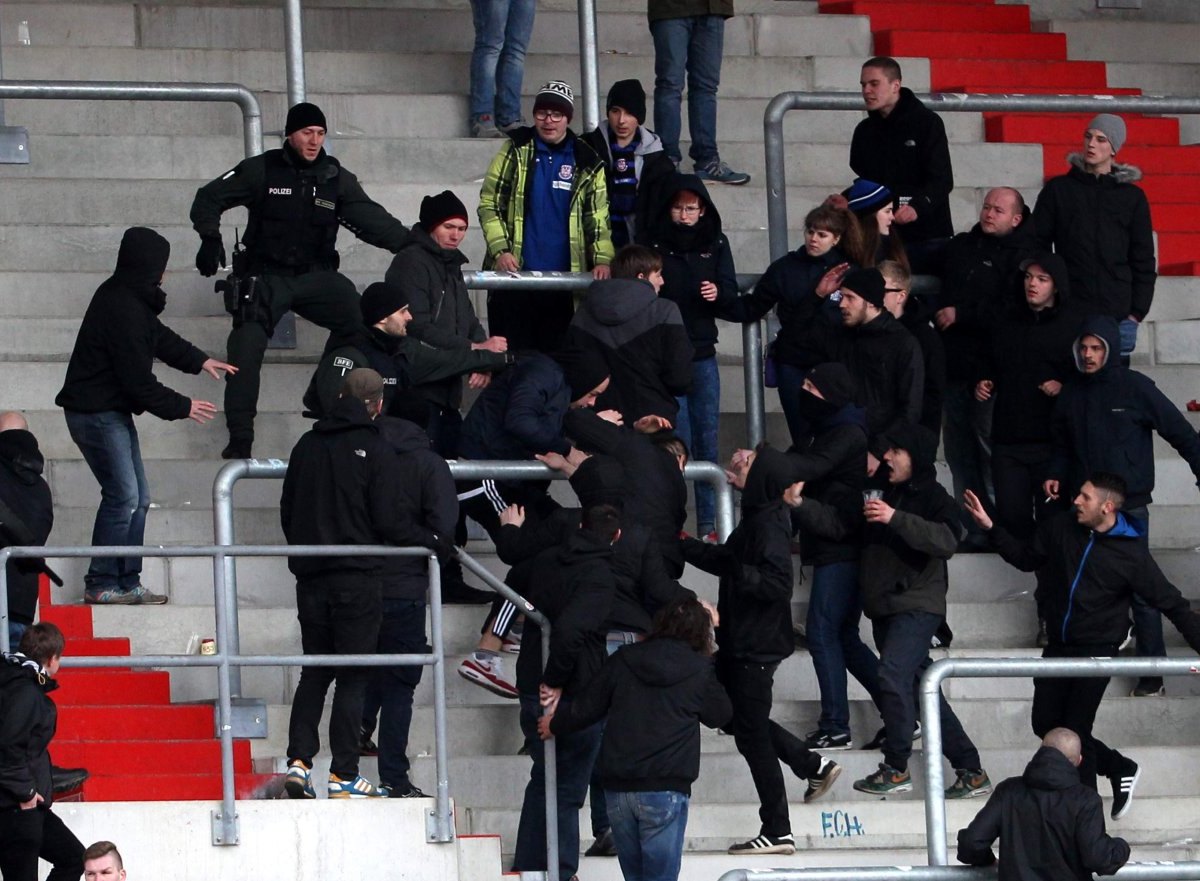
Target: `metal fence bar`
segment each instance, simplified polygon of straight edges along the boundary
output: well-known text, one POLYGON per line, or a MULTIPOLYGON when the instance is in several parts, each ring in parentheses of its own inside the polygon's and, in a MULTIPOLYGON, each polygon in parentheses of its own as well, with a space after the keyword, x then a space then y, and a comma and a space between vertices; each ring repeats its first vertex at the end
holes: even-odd
POLYGON ((0 83, 0 99, 110 100, 209 102, 234 102, 241 108, 243 119, 243 138, 245 155, 249 157, 262 152, 262 117, 259 102, 253 93, 243 85, 232 83, 150 83, 111 81, 105 82, 30 80, 5 80, 0 83))
POLYGON ((596 0, 579 0, 577 7, 579 26, 580 61, 581 69, 581 87, 583 106, 583 130, 589 132, 597 128, 600 120, 597 45, 596 0))
MULTIPOLYGON (((758 870, 736 869, 720 875, 719 881, 983 881, 996 878, 998 874, 997 866, 984 868, 963 866, 884 866, 862 867, 841 867, 758 870)), ((1112 876, 1121 881, 1186 881, 1200 878, 1200 862, 1179 862, 1129 863, 1112 876)))
MULTIPOLYGON (((926 783, 925 806, 928 859, 931 865, 945 866, 948 861, 942 756, 942 732, 939 700, 942 681, 947 678, 1104 677, 1119 675, 1150 677, 1193 675, 1200 674, 1200 660, 1153 658, 1131 659, 1099 658, 1044 658, 1022 659, 998 658, 944 658, 933 663, 923 674, 920 685, 921 714, 926 783)), ((1200 862, 1175 864, 1190 867, 1191 875, 1161 875, 1153 877, 1200 878, 1200 862)))
POLYGON ((284 16, 286 75, 289 108, 306 100, 306 86, 302 13, 300 0, 284 0, 284 16))

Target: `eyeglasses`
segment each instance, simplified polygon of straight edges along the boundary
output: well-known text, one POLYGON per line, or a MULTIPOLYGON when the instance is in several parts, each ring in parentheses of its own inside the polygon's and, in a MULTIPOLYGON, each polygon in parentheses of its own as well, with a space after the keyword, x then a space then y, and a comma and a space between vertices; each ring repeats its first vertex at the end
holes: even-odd
POLYGON ((561 122, 567 117, 562 111, 554 110, 540 109, 533 112, 534 118, 539 121, 544 121, 548 120, 552 122, 561 122))
POLYGON ((688 205, 684 206, 676 205, 671 205, 671 211, 686 215, 690 215, 699 214, 701 210, 701 206, 697 205, 688 205))
POLYGON ((905 292, 905 288, 888 287, 884 288, 885 293, 894 293, 905 292))

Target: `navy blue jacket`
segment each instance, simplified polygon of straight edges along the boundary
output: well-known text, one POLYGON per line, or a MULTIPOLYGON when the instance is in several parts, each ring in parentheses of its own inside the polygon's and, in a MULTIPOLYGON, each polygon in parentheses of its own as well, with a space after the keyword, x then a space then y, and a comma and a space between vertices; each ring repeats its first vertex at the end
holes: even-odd
POLYGON ((460 451, 463 458, 479 460, 527 460, 540 453, 557 452, 565 455, 571 447, 563 437, 562 425, 571 400, 571 395, 561 367, 548 356, 537 353, 525 356, 512 368, 500 375, 480 394, 463 422, 460 451))

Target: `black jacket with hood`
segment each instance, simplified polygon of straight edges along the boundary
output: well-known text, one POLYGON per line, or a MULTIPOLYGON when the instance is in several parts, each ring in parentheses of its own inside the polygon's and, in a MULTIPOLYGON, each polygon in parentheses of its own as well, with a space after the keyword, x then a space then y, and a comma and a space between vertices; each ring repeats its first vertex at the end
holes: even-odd
POLYGON ((958 861, 971 865, 989 866, 996 862, 992 849, 993 841, 1000 839, 999 881, 1091 881, 1093 874, 1112 875, 1129 860, 1130 848, 1125 840, 1107 835, 1101 798, 1094 789, 1081 784, 1077 768, 1060 751, 1052 747, 1040 747, 1021 776, 1003 780, 969 825, 958 832, 958 861))
POLYGON ((540 684, 562 689, 564 698, 573 698, 596 674, 604 662, 606 625, 611 609, 615 587, 611 564, 613 546, 598 536, 580 528, 562 545, 546 549, 533 560, 531 566, 511 569, 505 581, 534 605, 551 622, 550 653, 543 672, 541 628, 531 619, 527 619, 516 667, 516 684, 521 694, 537 695, 540 684))
POLYGON ((659 296, 677 303, 689 339, 694 349, 694 361, 714 357, 718 334, 716 319, 729 317, 724 313, 738 298, 736 271, 729 241, 723 232, 721 217, 703 182, 694 175, 678 174, 664 182, 662 190, 663 198, 647 232, 645 242, 660 254, 663 260, 663 285, 659 296), (692 227, 672 222, 670 207, 676 196, 684 190, 695 193, 704 207, 704 213, 692 227), (703 281, 713 282, 717 288, 717 299, 710 303, 701 297, 700 286, 703 281))
POLYGON ((41 665, 19 653, 3 655, 0 665, 0 798, 0 811, 14 811, 37 794, 43 796, 42 809, 48 809, 53 801, 49 745, 56 731, 57 719, 56 705, 49 695, 57 686, 56 681, 48 677, 41 665))
POLYGON ((1091 473, 1102 471, 1118 474, 1127 482, 1126 510, 1150 504, 1155 481, 1153 431, 1173 446, 1200 482, 1200 439, 1186 418, 1148 376, 1119 365, 1119 330, 1115 320, 1107 316, 1094 316, 1084 321, 1075 340, 1076 364, 1079 368, 1078 341, 1088 334, 1103 340, 1109 354, 1102 368, 1095 374, 1079 373, 1065 385, 1055 407, 1051 430, 1055 449, 1047 477, 1064 483, 1059 491, 1076 490, 1091 473))
POLYGON ((1019 540, 998 525, 988 534, 1005 560, 1020 570, 1038 572, 1038 612, 1045 619, 1051 646, 1112 648, 1122 642, 1128 631, 1131 598, 1135 592, 1169 619, 1193 649, 1200 652, 1200 619, 1187 601, 1165 577, 1148 550, 1144 523, 1119 511, 1114 526, 1106 532, 1097 532, 1078 523, 1073 512, 1063 512, 1039 525, 1031 542, 1019 540))
POLYGON ((1033 258, 1054 281, 1056 304, 1035 312, 1025 302, 1012 304, 995 324, 990 347, 983 352, 978 379, 992 380, 994 404, 992 424, 993 444, 1044 446, 1048 455, 1051 439, 1051 425, 1057 397, 1045 394, 1039 386, 1048 381, 1069 382, 1075 373, 1072 350, 1079 325, 1079 316, 1071 310, 1069 282, 1065 265, 1057 254, 1039 254, 1033 258))
POLYGON ((906 450, 912 459, 913 476, 903 484, 887 486, 882 500, 896 509, 889 524, 869 523, 864 526, 860 573, 864 612, 872 620, 906 612, 918 611, 945 616, 948 585, 947 561, 954 554, 961 536, 959 509, 954 500, 937 481, 934 462, 938 442, 931 432, 917 425, 906 425, 891 431, 887 445, 906 450))
MULTIPOLYGON (((44 459, 34 435, 23 428, 0 432, 0 547, 45 545, 55 521, 50 487, 43 477, 44 459)), ((7 566, 9 616, 14 621, 28 625, 33 624, 38 598, 38 573, 42 571, 44 560, 37 558, 9 559, 7 566)))
MULTIPOLYGON (((385 275, 385 282, 396 286, 405 293, 412 318, 407 327, 408 337, 436 350, 471 351, 471 343, 485 341, 486 335, 475 313, 461 269, 468 261, 459 249, 443 249, 421 225, 412 226, 409 242, 394 257, 385 275)), ((462 404, 462 375, 455 376, 421 383, 415 391, 423 398, 441 407, 456 409, 462 404)))
POLYGON ((852 402, 853 386, 851 378, 843 365, 829 364, 817 368, 814 380, 824 399, 802 390, 799 397, 799 406, 814 430, 805 445, 788 450, 788 457, 794 471, 793 481, 805 481, 802 503, 792 513, 792 521, 799 529, 802 558, 806 564, 814 566, 857 560, 859 553, 867 448, 866 417, 862 408, 852 402))
POLYGON ((924 375, 921 412, 918 423, 939 437, 941 432, 943 404, 947 382, 945 347, 941 337, 931 324, 931 310, 920 296, 911 293, 899 321, 917 342, 922 359, 924 375))
POLYGON ((917 220, 903 227, 904 241, 911 243, 953 236, 953 228, 948 197, 954 186, 952 164, 944 124, 939 115, 929 109, 907 88, 901 88, 898 102, 886 117, 874 109, 855 128, 851 143, 849 165, 858 177, 884 184, 900 199, 907 199, 918 215, 917 220))
POLYGON ((135 227, 126 230, 121 242, 114 274, 98 287, 85 313, 68 365, 64 385, 55 400, 56 405, 73 412, 92 413, 111 411, 133 414, 148 412, 167 421, 188 418, 192 399, 161 384, 152 372, 155 358, 185 373, 199 374, 208 356, 162 323, 159 318, 165 306, 166 294, 160 286, 170 254, 170 243, 151 228, 135 227))
POLYGON ((988 349, 995 323, 1009 308, 1022 302, 1020 263, 1036 249, 1033 223, 1028 212, 1016 229, 1003 236, 985 234, 978 223, 968 232, 955 235, 945 250, 944 273, 938 303, 939 307, 954 307, 956 315, 954 324, 941 332, 946 354, 947 379, 953 383, 973 382, 978 376, 981 361, 988 349))
MULTIPOLYGON (((383 416, 375 420, 382 436, 397 456, 397 482, 393 499, 399 509, 398 518, 402 524, 413 524, 418 528, 404 544, 424 545, 430 533, 449 539, 455 535, 459 508, 455 483, 446 460, 431 449, 429 438, 419 426, 405 419, 383 416)), ((425 599, 428 586, 428 563, 426 557, 389 557, 382 560, 381 571, 383 598, 411 599, 425 599)))
POLYGON ((1134 183, 1143 177, 1139 168, 1115 162, 1111 173, 1098 176, 1085 171, 1081 154, 1069 154, 1070 171, 1046 182, 1038 197, 1034 219, 1039 246, 1044 250, 1053 249, 1065 259, 1075 299, 1088 314, 1104 314, 1121 321, 1131 314, 1141 320, 1150 312, 1157 277, 1153 233, 1149 204, 1144 191, 1134 183))
POLYGON ((716 632, 719 650, 724 658, 757 663, 778 663, 794 652, 791 611, 794 573, 791 555, 791 512, 782 499, 783 491, 794 481, 794 472, 786 454, 763 445, 747 475, 742 495, 742 519, 723 545, 711 545, 690 537, 682 541, 685 561, 719 578, 718 608, 721 622, 716 632))
POLYGON ((670 300, 658 296, 649 282, 639 279, 610 279, 592 282, 572 320, 567 335, 567 347, 593 348, 604 360, 610 369, 610 386, 596 401, 597 410, 617 409, 629 425, 649 414, 662 416, 675 423, 679 408, 676 399, 691 390, 693 350, 677 305, 670 300))
POLYGON ((563 435, 563 420, 569 410, 571 395, 562 367, 546 354, 534 353, 524 357, 512 368, 499 375, 476 399, 463 422, 460 446, 461 455, 469 459, 530 460, 538 453, 557 452, 565 455, 571 449, 563 435))
POLYGON ((690 796, 691 784, 699 777, 701 746, 699 723, 715 728, 727 724, 732 715, 732 704, 716 677, 712 661, 676 638, 652 638, 643 643, 623 647, 606 660, 599 673, 574 700, 555 716, 550 727, 555 734, 577 731, 608 717, 597 770, 604 788, 616 791, 678 791, 690 796))
MULTIPOLYGON (((360 400, 344 398, 337 400, 329 413, 300 438, 290 455, 281 496, 281 523, 287 543, 303 545, 412 545, 415 534, 423 537, 425 547, 433 547, 433 532, 418 527, 400 512, 395 495, 401 478, 396 454, 380 434, 360 400)), ((377 577, 383 566, 383 557, 357 556, 289 557, 289 570, 301 581, 322 576, 367 573, 377 577)))
MULTIPOLYGON (((637 132, 638 143, 635 149, 635 174, 637 182, 634 216, 626 218, 629 242, 642 242, 653 215, 663 198, 662 189, 676 172, 675 164, 668 158, 658 135, 639 124, 637 132)), ((613 193, 613 157, 610 139, 611 131, 607 119, 603 118, 596 129, 578 136, 600 156, 605 166, 607 187, 610 199, 613 193)))

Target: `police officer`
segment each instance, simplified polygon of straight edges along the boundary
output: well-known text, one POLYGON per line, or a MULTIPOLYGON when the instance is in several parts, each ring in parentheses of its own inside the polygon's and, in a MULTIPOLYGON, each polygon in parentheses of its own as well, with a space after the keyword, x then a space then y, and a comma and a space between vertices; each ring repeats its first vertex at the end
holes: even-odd
POLYGON ((327 122, 321 109, 310 103, 298 103, 288 111, 284 147, 249 158, 197 191, 189 216, 202 241, 196 260, 197 271, 209 278, 227 263, 220 231, 220 215, 231 207, 244 206, 250 211, 244 238, 248 262, 241 274, 258 277, 257 305, 237 314, 228 341, 228 360, 242 368, 226 385, 225 404, 229 443, 221 454, 225 458, 247 458, 251 453, 261 365, 269 336, 282 316, 290 310, 337 334, 352 334, 360 323, 358 296, 352 281, 337 272, 339 257, 335 245, 339 223, 364 241, 395 253, 408 241, 408 228, 366 195, 356 177, 323 150, 327 122))

